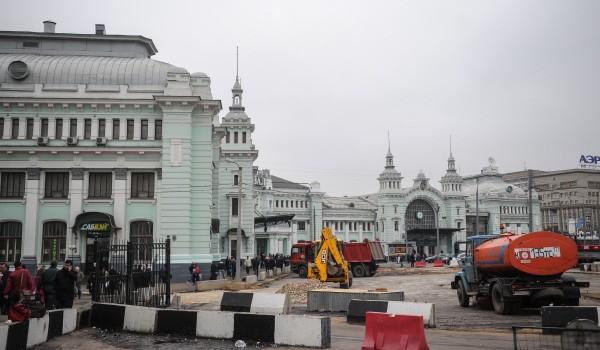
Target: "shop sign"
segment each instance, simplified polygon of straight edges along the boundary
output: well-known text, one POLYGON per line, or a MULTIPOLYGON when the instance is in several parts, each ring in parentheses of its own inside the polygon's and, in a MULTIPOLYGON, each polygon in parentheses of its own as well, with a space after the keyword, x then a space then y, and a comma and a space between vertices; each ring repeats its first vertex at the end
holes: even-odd
POLYGON ((582 155, 581 154, 579 164, 580 162, 580 167, 583 169, 591 169, 600 170, 600 156, 586 155, 582 155))
POLYGON ((80 231, 89 231, 102 232, 106 232, 111 230, 111 227, 109 223, 83 223, 79 228, 80 231))

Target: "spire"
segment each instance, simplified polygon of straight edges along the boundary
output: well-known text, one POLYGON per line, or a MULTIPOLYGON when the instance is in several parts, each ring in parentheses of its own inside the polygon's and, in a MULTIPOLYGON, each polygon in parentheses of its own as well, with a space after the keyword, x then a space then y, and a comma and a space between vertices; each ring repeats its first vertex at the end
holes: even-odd
POLYGON ((388 130, 388 152, 386 156, 386 163, 384 171, 380 175, 378 179, 380 183, 380 191, 384 191, 386 192, 391 190, 400 191, 401 189, 401 183, 402 177, 400 173, 396 170, 393 161, 393 156, 391 152, 391 146, 389 132, 388 130))
POLYGON ((442 177, 441 181, 442 187, 442 192, 458 192, 462 191, 462 184, 463 180, 461 176, 457 173, 455 164, 455 160, 452 154, 452 149, 451 134, 450 136, 450 154, 448 160, 448 166, 446 174, 442 177))
POLYGON ((244 111, 245 109, 242 104, 242 98, 243 90, 241 86, 241 81, 239 77, 239 50, 236 45, 236 77, 234 85, 232 89, 232 100, 233 98, 232 106, 229 107, 230 111, 244 111))
POLYGON ((236 82, 240 81, 239 80, 239 49, 236 45, 236 82))

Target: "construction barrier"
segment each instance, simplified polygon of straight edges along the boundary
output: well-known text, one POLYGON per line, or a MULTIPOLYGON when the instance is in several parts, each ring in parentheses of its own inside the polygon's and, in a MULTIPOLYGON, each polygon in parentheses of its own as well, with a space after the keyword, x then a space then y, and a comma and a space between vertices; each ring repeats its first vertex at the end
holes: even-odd
POLYGON ((391 314, 414 316, 421 316, 425 327, 436 327, 435 304, 429 303, 422 303, 398 301, 364 300, 350 300, 347 315, 347 322, 360 324, 365 323, 366 315, 367 312, 379 312, 391 314))
POLYGON ((308 290, 307 305, 308 311, 331 312, 335 312, 340 311, 347 312, 349 303, 351 299, 364 300, 377 300, 400 301, 404 301, 404 292, 400 291, 374 291, 350 289, 317 289, 317 290, 308 290))
POLYGON ((220 311, 245 312, 257 313, 280 314, 289 314, 291 309, 290 298, 288 294, 268 293, 260 293, 224 292, 221 300, 220 311))
POLYGON ((50 339, 72 332, 76 329, 77 321, 77 309, 61 309, 59 310, 50 310, 41 318, 31 318, 28 320, 20 322, 6 323, 0 324, 0 349, 26 349, 45 342, 50 339))
POLYGON ((401 350, 409 349, 412 350, 429 350, 425 337, 423 319, 421 316, 396 315, 391 314, 374 312, 366 312, 366 319, 365 336, 361 350, 384 350, 388 349, 401 350))
POLYGON ((426 267, 426 262, 424 261, 416 261, 415 263, 415 267, 419 268, 423 268, 426 267))
POLYGON ((435 264, 432 266, 437 267, 443 267, 443 261, 441 260, 434 260, 433 264, 435 264))

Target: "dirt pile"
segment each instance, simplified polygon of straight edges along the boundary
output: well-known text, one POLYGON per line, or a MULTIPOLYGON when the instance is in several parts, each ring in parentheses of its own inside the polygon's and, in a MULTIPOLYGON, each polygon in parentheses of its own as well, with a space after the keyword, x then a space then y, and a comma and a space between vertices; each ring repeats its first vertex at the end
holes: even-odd
POLYGON ((289 283, 281 287, 276 293, 284 294, 289 294, 291 303, 303 303, 307 302, 308 290, 323 289, 328 287, 316 279, 309 279, 304 282, 300 283, 289 283))

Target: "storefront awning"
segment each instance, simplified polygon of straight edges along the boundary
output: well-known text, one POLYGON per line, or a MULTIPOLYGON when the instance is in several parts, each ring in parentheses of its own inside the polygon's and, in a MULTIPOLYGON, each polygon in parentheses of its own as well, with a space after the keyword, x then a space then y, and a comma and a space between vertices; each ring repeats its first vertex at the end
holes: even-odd
POLYGON ((97 212, 83 212, 76 217, 75 222, 72 228, 71 228, 73 232, 107 232, 114 233, 120 228, 116 226, 115 221, 113 215, 105 213, 97 212))

